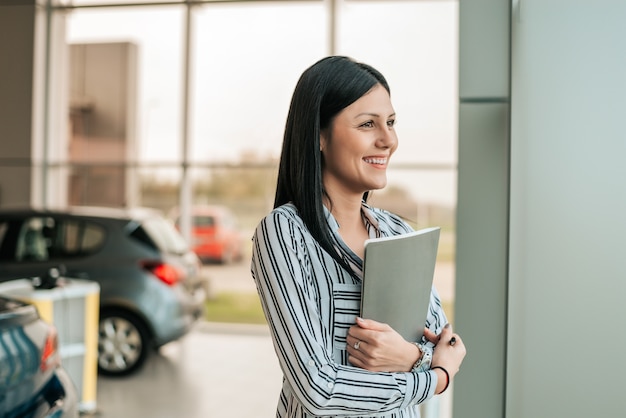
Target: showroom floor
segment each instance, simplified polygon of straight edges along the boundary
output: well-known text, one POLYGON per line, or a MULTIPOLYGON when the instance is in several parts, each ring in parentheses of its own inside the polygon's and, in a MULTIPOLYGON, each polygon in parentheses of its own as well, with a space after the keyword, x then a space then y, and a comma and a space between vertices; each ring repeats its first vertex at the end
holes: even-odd
POLYGON ((106 418, 131 418, 140 417, 163 418, 182 417, 186 418, 225 417, 239 418, 250 417, 273 417, 280 388, 282 376, 275 356, 267 328, 262 326, 235 326, 203 323, 181 340, 164 346, 148 360, 144 367, 135 375, 124 378, 111 378, 99 377, 97 384, 97 408, 95 416, 106 418))

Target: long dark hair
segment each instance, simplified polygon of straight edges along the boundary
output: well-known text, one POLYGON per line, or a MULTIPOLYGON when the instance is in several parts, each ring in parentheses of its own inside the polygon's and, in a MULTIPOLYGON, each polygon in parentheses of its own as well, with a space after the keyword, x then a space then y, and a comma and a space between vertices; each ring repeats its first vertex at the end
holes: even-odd
MULTIPOLYGON (((294 204, 309 231, 322 247, 342 265, 350 271, 349 267, 339 256, 332 243, 331 236, 324 214, 323 199, 325 192, 322 180, 322 156, 320 150, 320 133, 329 127, 336 115, 371 90, 375 85, 380 84, 389 92, 387 81, 381 73, 369 65, 357 62, 349 57, 332 56, 321 59, 303 72, 297 84, 293 94, 287 119, 280 161, 274 205, 275 208, 289 202, 294 204)), ((367 198, 367 192, 362 198, 367 198)))

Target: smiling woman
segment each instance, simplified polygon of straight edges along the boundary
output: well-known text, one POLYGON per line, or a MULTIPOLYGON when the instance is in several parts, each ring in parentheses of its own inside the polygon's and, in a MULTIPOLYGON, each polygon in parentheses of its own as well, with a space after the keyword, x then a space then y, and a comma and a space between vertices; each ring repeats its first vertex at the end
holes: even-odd
POLYGON ((386 78, 373 67, 344 56, 331 56, 318 61, 303 73, 295 88, 286 124, 273 211, 260 222, 254 234, 251 268, 284 376, 284 381, 276 416, 285 417, 339 416, 420 417, 419 404, 445 391, 458 371, 465 354, 463 340, 448 325, 437 290, 433 287, 429 295, 430 305, 421 341, 407 341, 388 325, 359 317, 365 241, 370 238, 394 236, 409 233, 413 229, 396 214, 367 205, 370 190, 383 188, 387 183, 386 170, 389 159, 399 144, 394 128, 395 115, 386 78), (448 343, 452 337, 457 341, 453 346, 448 343))
POLYGON ((382 188, 387 184, 386 169, 390 158, 397 148, 398 140, 394 129, 395 115, 388 90, 381 85, 376 85, 361 98, 347 107, 335 117, 332 126, 321 131, 320 148, 324 162, 323 181, 327 194, 354 193, 362 195, 364 190, 368 191, 382 188))

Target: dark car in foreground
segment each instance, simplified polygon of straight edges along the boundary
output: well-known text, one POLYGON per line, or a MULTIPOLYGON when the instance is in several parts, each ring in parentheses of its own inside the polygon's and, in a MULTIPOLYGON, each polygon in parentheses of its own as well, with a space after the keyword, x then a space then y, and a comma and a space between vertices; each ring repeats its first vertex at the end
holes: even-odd
POLYGON ((78 396, 75 386, 61 364, 55 327, 40 319, 37 309, 31 304, 5 297, 0 295, 0 417, 7 418, 78 418, 78 396))
POLYGON ((65 277, 97 281, 100 287, 100 298, 98 371, 107 375, 123 375, 131 373, 141 366, 151 350, 185 335, 203 314, 207 291, 206 281, 201 275, 201 264, 172 223, 158 211, 146 208, 125 209, 77 207, 63 210, 9 209, 0 210, 0 282, 20 278, 46 277, 50 269, 61 268, 65 277))

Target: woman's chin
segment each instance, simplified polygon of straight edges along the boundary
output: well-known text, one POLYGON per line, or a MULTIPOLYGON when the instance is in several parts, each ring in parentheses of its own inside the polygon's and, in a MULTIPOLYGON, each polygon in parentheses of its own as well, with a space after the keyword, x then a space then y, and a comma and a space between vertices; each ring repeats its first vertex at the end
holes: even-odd
POLYGON ((386 178, 384 181, 379 181, 375 183, 374 183, 370 186, 370 190, 380 190, 386 187, 387 183, 387 182, 386 178))

